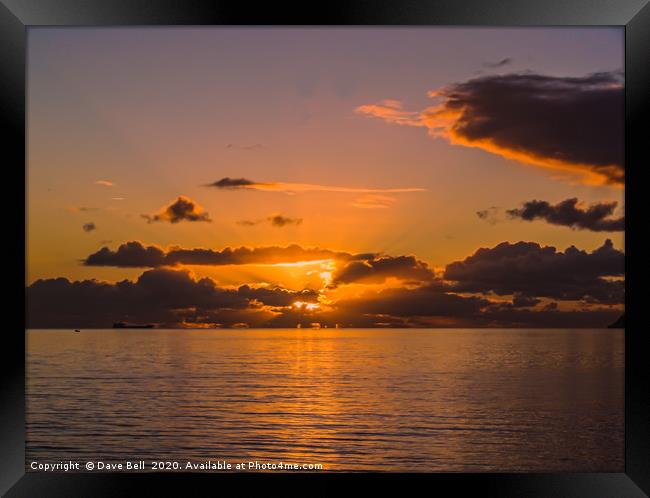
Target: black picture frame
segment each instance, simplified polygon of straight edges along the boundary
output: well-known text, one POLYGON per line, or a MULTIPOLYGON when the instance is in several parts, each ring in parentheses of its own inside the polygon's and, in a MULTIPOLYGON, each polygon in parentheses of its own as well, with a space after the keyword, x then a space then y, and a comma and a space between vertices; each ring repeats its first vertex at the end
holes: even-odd
MULTIPOLYGON (((650 6, 647 0, 489 0, 359 0, 293 3, 266 2, 258 5, 244 0, 183 1, 175 0, 0 0, 0 93, 4 140, 4 171, 16 174, 5 186, 25 202, 25 144, 26 32, 32 26, 221 25, 452 25, 475 26, 625 26, 626 118, 626 250, 625 421, 625 473, 613 474, 290 474, 50 474, 25 472, 25 417, 24 378, 25 339, 17 327, 5 328, 2 369, 0 445, 0 491, 8 497, 133 496, 144 485, 151 495, 151 485, 161 486, 170 494, 185 496, 189 486, 208 485, 217 492, 224 484, 235 485, 244 496, 249 485, 263 485, 265 494, 293 491, 296 483, 308 485, 313 494, 332 494, 343 480, 386 491, 406 493, 405 481, 435 492, 446 486, 456 497, 470 493, 488 496, 545 497, 640 497, 650 493, 650 364, 644 344, 645 328, 636 325, 640 314, 634 287, 641 279, 636 261, 642 257, 629 224, 636 222, 640 205, 640 170, 650 162, 642 121, 649 111, 650 77, 650 6)), ((24 303, 25 275, 25 246, 7 241, 5 272, 11 283, 5 291, 24 303)), ((6 308, 6 313, 16 313, 24 328, 24 314, 15 311, 19 306, 6 308)), ((25 241, 25 218, 13 215, 22 232, 25 241)))

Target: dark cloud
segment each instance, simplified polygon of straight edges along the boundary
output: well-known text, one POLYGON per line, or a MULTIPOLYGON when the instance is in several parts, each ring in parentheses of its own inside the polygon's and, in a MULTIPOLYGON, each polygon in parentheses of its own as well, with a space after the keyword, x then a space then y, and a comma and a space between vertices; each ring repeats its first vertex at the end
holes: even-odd
POLYGON ((113 284, 94 280, 70 281, 64 278, 37 280, 27 288, 28 327, 36 328, 110 327, 115 321, 145 322, 171 327, 184 326, 184 322, 231 325, 237 322, 254 322, 267 321, 275 315, 266 310, 259 309, 261 305, 287 307, 298 301, 314 301, 316 297, 312 290, 295 291, 279 288, 252 288, 244 285, 238 289, 221 289, 209 278, 195 279, 189 272, 166 269, 146 270, 136 281, 124 280, 113 284))
POLYGON ((595 231, 623 231, 625 223, 624 217, 610 218, 617 206, 617 202, 601 202, 592 204, 586 209, 579 207, 577 198, 570 198, 553 205, 546 201, 533 200, 524 203, 522 208, 507 210, 508 215, 514 218, 518 218, 528 221, 532 221, 536 219, 542 219, 551 224, 595 231))
POLYGON ((212 222, 207 212, 203 212, 201 207, 192 200, 184 196, 179 196, 175 201, 161 209, 159 213, 152 215, 142 215, 149 223, 161 221, 166 221, 174 224, 181 221, 198 222, 212 222))
POLYGON ((233 178, 225 177, 208 185, 214 187, 228 189, 239 188, 249 186, 256 185, 257 183, 247 179, 243 178, 233 178))
POLYGON ((447 265, 444 275, 445 280, 452 282, 454 290, 461 292, 474 292, 487 293, 491 291, 499 295, 510 295, 518 293, 531 297, 546 297, 561 300, 585 300, 591 302, 614 304, 621 304, 624 300, 624 284, 622 280, 615 280, 624 276, 624 253, 613 248, 612 242, 608 239, 601 247, 590 253, 571 246, 563 252, 557 251, 555 247, 541 245, 532 242, 502 243, 492 248, 481 248, 464 260, 447 265))
POLYGON ((367 292, 363 296, 339 301, 335 305, 335 309, 353 311, 359 314, 400 317, 425 316, 452 317, 468 319, 476 316, 480 311, 490 303, 487 299, 478 297, 465 297, 447 292, 440 283, 436 282, 413 289, 395 288, 387 289, 376 292, 367 292))
POLYGON ((238 294, 252 301, 257 301, 265 305, 277 307, 284 307, 293 305, 295 302, 314 303, 318 302, 319 292, 315 290, 307 289, 300 291, 292 291, 278 287, 272 288, 252 288, 245 284, 238 289, 238 294))
POLYGON ((72 282, 65 278, 37 280, 27 288, 27 323, 29 328, 106 328, 118 321, 156 324, 160 327, 229 327, 246 325, 253 327, 295 327, 299 322, 305 326, 315 322, 332 327, 338 324, 348 327, 514 327, 599 327, 614 321, 621 313, 620 309, 596 308, 565 311, 558 310, 557 303, 550 303, 540 310, 519 309, 515 306, 494 302, 482 297, 457 295, 438 281, 414 289, 397 288, 366 292, 361 296, 337 301, 327 310, 296 304, 301 303, 318 303, 318 292, 313 290, 294 291, 280 288, 255 288, 245 285, 235 289, 220 288, 209 278, 194 278, 189 272, 166 269, 147 270, 135 281, 125 280, 115 283, 88 280, 72 282))
POLYGON ((492 225, 496 224, 499 220, 499 213, 500 209, 496 206, 492 206, 492 207, 482 210, 475 212, 478 218, 487 222, 492 225))
POLYGON ((480 148, 507 158, 539 166, 580 172, 587 175, 587 180, 622 185, 624 181, 624 92, 622 72, 602 72, 580 77, 560 77, 529 73, 520 73, 482 76, 428 93, 431 97, 441 100, 441 104, 419 111, 403 111, 400 102, 390 101, 357 107, 356 112, 385 120, 390 123, 427 128, 432 136, 445 138, 453 144, 480 148))
POLYGON ((507 57, 495 62, 485 62, 483 65, 488 68, 497 68, 505 66, 510 64, 513 62, 513 58, 507 57))
MULTIPOLYGON (((360 297, 340 301, 334 304, 334 311, 319 317, 330 323, 340 323, 346 326, 361 327, 380 327, 384 326, 401 327, 538 327, 546 328, 569 327, 595 328, 605 326, 620 315, 621 310, 604 307, 564 311, 558 309, 557 303, 552 303, 539 310, 524 307, 522 302, 517 306, 495 302, 482 297, 457 295, 453 293, 438 281, 415 289, 388 289, 377 292, 369 292, 360 297)), ((533 304, 529 300, 526 305, 533 304)))
POLYGON ((528 155, 533 160, 567 165, 603 176, 610 183, 623 183, 624 179, 624 92, 621 75, 617 73, 599 73, 581 77, 555 77, 536 74, 518 74, 485 76, 452 86, 438 93, 445 101, 441 110, 431 114, 436 118, 436 113, 454 113, 457 117, 450 130, 456 137, 465 140, 469 145, 487 142, 505 153, 528 155))
POLYGON ((64 278, 39 280, 27 288, 28 324, 34 328, 108 327, 115 321, 150 322, 169 327, 214 327, 218 326, 285 327, 318 323, 324 326, 373 327, 601 327, 613 322, 624 310, 624 256, 608 239, 601 247, 589 252, 570 247, 564 251, 530 242, 502 243, 494 247, 480 249, 470 256, 447 266, 443 278, 437 277, 427 264, 411 256, 392 257, 373 253, 353 254, 322 249, 304 249, 299 246, 225 249, 221 250, 172 248, 167 250, 134 242, 123 244, 115 252, 106 247, 87 257, 85 264, 91 266, 149 267, 137 280, 109 283, 92 280, 72 282, 64 278), (221 288, 211 278, 196 278, 188 271, 169 268, 179 264, 197 265, 269 264, 327 260, 334 267, 331 287, 319 290, 243 285, 238 288, 221 288), (348 283, 373 284, 385 282, 389 277, 401 281, 401 286, 379 289, 368 287, 354 295, 334 290, 337 286, 348 283))
POLYGON ((287 217, 280 215, 272 215, 268 219, 272 226, 279 227, 283 227, 289 225, 299 225, 303 222, 302 218, 293 218, 287 217))
POLYGON ((139 242, 134 241, 119 245, 118 251, 112 251, 107 247, 103 247, 98 251, 88 256, 83 262, 85 266, 106 266, 129 267, 157 267, 166 265, 166 253, 160 248, 153 246, 144 246, 139 242))
POLYGON ((227 248, 221 251, 217 251, 209 249, 175 249, 168 251, 166 259, 167 264, 210 265, 270 264, 283 263, 291 263, 305 261, 315 261, 329 259, 353 258, 351 254, 316 248, 305 248, 295 245, 284 247, 273 246, 254 248, 241 247, 235 249, 227 248))
POLYGON ((237 221, 237 224, 244 226, 254 226, 258 225, 262 223, 268 223, 275 227, 281 228, 286 226, 291 225, 297 226, 302 224, 303 220, 302 218, 295 218, 287 217, 279 214, 277 215, 272 215, 264 219, 252 220, 243 220, 237 221))
POLYGON ((297 245, 292 245, 285 247, 274 246, 254 248, 241 247, 233 249, 229 248, 218 250, 195 248, 191 249, 175 248, 165 251, 155 246, 145 246, 136 240, 123 244, 115 251, 105 247, 87 257, 82 263, 87 266, 144 267, 174 266, 179 264, 192 265, 212 265, 216 266, 225 265, 261 264, 289 263, 335 259, 349 260, 374 257, 370 254, 353 255, 348 253, 316 248, 303 248, 297 245))
POLYGON ((518 292, 513 295, 512 306, 516 308, 529 307, 534 307, 542 301, 540 299, 533 297, 527 296, 518 292))
POLYGON ((393 277, 401 280, 420 281, 428 281, 434 279, 434 274, 427 264, 418 260, 412 256, 400 256, 396 257, 386 256, 371 258, 365 260, 351 261, 344 265, 333 275, 332 284, 334 286, 341 284, 345 284, 358 282, 367 283, 381 283, 385 282, 387 278, 393 277))
POLYGON ((88 232, 90 232, 96 229, 96 224, 95 226, 94 222, 88 222, 82 226, 83 231, 88 232))

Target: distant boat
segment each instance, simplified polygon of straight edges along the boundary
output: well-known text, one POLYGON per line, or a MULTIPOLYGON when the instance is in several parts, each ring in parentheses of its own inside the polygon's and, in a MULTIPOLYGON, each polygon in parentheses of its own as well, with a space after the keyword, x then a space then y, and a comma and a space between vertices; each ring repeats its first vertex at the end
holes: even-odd
POLYGON ((80 329, 74 329, 74 332, 81 332, 80 329))
POLYGON ((116 322, 113 324, 113 328, 118 329, 150 329, 155 327, 155 325, 153 324, 136 324, 124 322, 116 322))

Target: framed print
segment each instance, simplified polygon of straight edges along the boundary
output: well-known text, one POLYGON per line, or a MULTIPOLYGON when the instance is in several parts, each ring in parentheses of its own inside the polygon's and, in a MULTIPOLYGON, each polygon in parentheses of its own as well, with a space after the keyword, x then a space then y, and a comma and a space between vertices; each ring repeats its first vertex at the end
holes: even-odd
MULTIPOLYGON (((2 94, 11 189, 19 192, 17 219, 25 251, 12 248, 7 260, 24 305, 23 326, 8 328, 3 397, 2 492, 9 496, 134 496, 142 486, 178 496, 196 485, 237 485, 243 494, 283 493, 297 485, 330 495, 350 483, 399 492, 407 485, 448 486, 458 495, 518 496, 641 497, 650 493, 648 373, 637 294, 639 248, 630 225, 640 206, 640 168, 648 161, 641 121, 647 110, 650 8, 645 1, 497 2, 336 2, 310 9, 276 5, 254 8, 232 2, 2 1, 2 94)), ((21 316, 8 305, 6 316, 21 316)))

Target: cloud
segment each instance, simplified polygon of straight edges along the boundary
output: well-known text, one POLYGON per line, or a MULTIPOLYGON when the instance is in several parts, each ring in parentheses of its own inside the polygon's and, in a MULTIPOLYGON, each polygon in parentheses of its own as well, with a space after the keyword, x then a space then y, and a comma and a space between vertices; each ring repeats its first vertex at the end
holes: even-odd
POLYGON ((196 278, 190 272, 159 268, 145 271, 135 281, 127 280, 111 283, 94 280, 73 281, 63 278, 37 280, 27 288, 27 324, 29 328, 107 328, 117 321, 156 324, 160 327, 232 327, 246 325, 252 327, 295 327, 297 323, 309 324, 315 322, 332 327, 338 323, 348 327, 378 327, 387 326, 410 327, 534 327, 597 327, 610 323, 620 315, 621 310, 596 307, 561 312, 556 302, 538 309, 530 308, 534 301, 521 302, 517 305, 491 301, 484 297, 458 295, 440 282, 431 282, 416 288, 395 288, 366 292, 357 297, 341 299, 324 309, 319 304, 319 293, 313 290, 294 290, 243 285, 238 288, 220 288, 209 278, 196 278))
POLYGON ((433 279, 435 275, 428 265, 412 256, 399 256, 397 257, 385 256, 357 261, 352 261, 345 264, 338 270, 334 274, 332 278, 332 286, 336 286, 341 284, 358 283, 383 283, 389 278, 394 278, 409 281, 429 281, 433 279))
POLYGON ((168 205, 163 207, 157 214, 149 215, 143 214, 142 216, 150 223, 161 221, 166 221, 173 224, 181 221, 198 222, 211 222, 208 213, 203 211, 199 205, 187 197, 183 196, 179 196, 175 201, 168 205))
POLYGON ((88 232, 90 232, 96 229, 96 224, 95 226, 94 222, 88 222, 82 226, 83 231, 88 232))
POLYGON ((533 242, 502 243, 492 248, 482 248, 463 260, 447 265, 442 279, 425 263, 412 256, 389 256, 370 253, 353 254, 322 249, 304 249, 299 246, 226 249, 222 250, 172 248, 167 250, 134 242, 123 244, 114 252, 105 247, 87 258, 84 264, 91 266, 150 267, 136 279, 111 283, 88 280, 71 282, 66 278, 37 280, 27 288, 28 326, 35 328, 107 327, 115 321, 149 322, 168 327, 202 327, 246 325, 253 327, 295 327, 297 323, 356 327, 599 327, 613 322, 624 309, 624 255, 607 240, 601 247, 589 252, 570 247, 562 252, 533 242), (176 264, 207 265, 292 263, 301 261, 328 262, 332 285, 319 289, 292 290, 280 287, 242 285, 237 288, 221 288, 210 278, 197 278, 185 269, 171 268, 176 264), (401 283, 388 288, 364 287, 339 288, 344 284, 381 284, 392 278, 401 283))
POLYGON ((173 247, 167 250, 135 241, 120 245, 116 251, 103 247, 82 261, 87 266, 139 267, 146 268, 175 267, 179 265, 217 266, 228 265, 271 265, 304 262, 332 262, 328 287, 332 289, 347 284, 381 284, 390 279, 401 281, 409 287, 436 282, 444 285, 449 292, 509 296, 521 304, 526 299, 538 298, 618 305, 624 302, 624 254, 614 248, 608 239, 601 247, 589 253, 571 246, 563 252, 549 246, 542 246, 534 242, 502 243, 492 248, 482 248, 463 260, 446 265, 442 281, 427 264, 413 256, 389 256, 376 253, 356 254, 317 248, 305 248, 295 245, 285 247, 273 246, 254 248, 240 247, 221 250, 173 247))
POLYGON ((426 125, 420 112, 414 111, 404 111, 402 103, 394 100, 384 100, 377 104, 372 104, 362 105, 354 109, 356 113, 372 117, 380 118, 389 123, 394 124, 419 127, 425 127, 426 125))
POLYGON ((95 184, 104 186, 111 187, 115 185, 116 184, 111 181, 107 180, 99 180, 95 181, 95 184))
POLYGON ((360 106, 355 111, 360 114, 378 118, 390 123, 427 128, 431 136, 444 138, 452 144, 480 148, 503 157, 532 165, 581 173, 588 182, 605 183, 622 186, 624 182, 624 90, 621 72, 600 72, 581 77, 560 77, 529 73, 482 76, 429 92, 429 96, 440 101, 437 105, 418 111, 404 111, 399 102, 392 101, 360 106))
POLYGON ((67 208, 68 212, 78 213, 93 212, 98 211, 101 209, 96 207, 78 206, 72 206, 67 208))
POLYGON ((282 192, 291 194, 305 192, 329 192, 352 193, 398 193, 419 192, 426 190, 422 188, 364 188, 333 186, 329 186, 314 184, 308 184, 281 182, 258 182, 243 178, 232 178, 226 177, 205 186, 232 190, 241 189, 282 192))
POLYGON ((617 202, 600 202, 592 204, 586 209, 580 207, 577 198, 570 198, 553 205, 546 201, 533 200, 524 203, 522 208, 507 210, 508 215, 514 218, 530 221, 537 219, 542 219, 551 224, 565 226, 577 229, 584 229, 598 232, 603 231, 612 232, 625 230, 625 217, 610 218, 617 206, 617 202))
MULTIPOLYGON (((546 297, 563 300, 584 300, 595 302, 618 304, 623 302, 624 253, 613 248, 611 241, 607 240, 601 247, 589 253, 571 246, 562 253, 553 247, 543 246, 533 242, 502 243, 492 248, 482 248, 464 260, 448 264, 444 273, 445 282, 454 292, 495 293, 501 295, 518 294, 522 297, 546 297)), ((305 248, 295 245, 285 247, 273 246, 254 248, 240 247, 235 249, 175 248, 164 250, 155 246, 144 246, 141 242, 133 241, 121 245, 114 251, 105 246, 82 261, 85 266, 103 266, 156 268, 165 266, 192 265, 220 266, 225 265, 263 265, 286 264, 310 261, 336 261, 331 281, 332 287, 352 283, 381 283, 392 277, 407 282, 430 282, 436 280, 434 273, 426 263, 411 256, 388 256, 375 253, 356 254, 317 248, 305 248)))
POLYGON ((187 271, 178 271, 167 269, 146 270, 136 281, 124 280, 113 284, 96 280, 70 281, 64 278, 37 280, 27 288, 28 324, 29 328, 42 328, 110 327, 116 321, 140 322, 153 323, 168 327, 185 327, 188 322, 212 324, 222 322, 226 325, 242 322, 265 323, 275 315, 261 306, 290 306, 296 301, 314 301, 314 290, 295 291, 279 288, 252 288, 244 285, 237 289, 220 288, 209 278, 196 279, 187 271))
POLYGON ((255 248, 240 247, 235 249, 227 248, 220 251, 209 249, 173 249, 167 252, 166 257, 167 264, 206 265, 231 265, 254 264, 270 264, 293 263, 307 261, 319 261, 333 259, 346 259, 358 257, 347 253, 315 248, 305 248, 295 245, 285 247, 271 246, 255 248))
POLYGON ((396 198, 388 196, 382 195, 372 194, 368 194, 360 197, 355 200, 351 205, 354 207, 364 209, 385 209, 390 207, 396 202, 396 198))
POLYGON ((541 301, 540 299, 533 297, 527 296, 518 292, 513 295, 512 306, 516 308, 533 307, 540 303, 541 301))
POLYGON ((153 246, 144 247, 140 242, 134 241, 119 245, 118 251, 112 251, 107 247, 103 247, 98 251, 87 257, 83 262, 85 266, 106 266, 129 267, 158 267, 166 265, 166 253, 160 248, 153 246))
POLYGON ((442 317, 472 318, 491 303, 486 299, 475 297, 465 297, 446 292, 438 282, 412 289, 401 288, 367 292, 360 297, 342 300, 336 303, 334 307, 339 310, 353 311, 359 314, 384 315, 395 317, 435 316, 442 317))
POLYGON ((560 310, 557 303, 551 303, 539 309, 534 308, 541 300, 516 295, 514 303, 505 303, 491 300, 481 296, 465 296, 453 292, 443 282, 437 281, 414 288, 394 288, 377 291, 367 291, 359 297, 343 299, 333 304, 333 309, 328 313, 319 313, 312 317, 328 323, 340 323, 346 326, 361 327, 517 327, 602 327, 619 317, 622 310, 601 306, 593 306, 570 310, 560 310))
POLYGON ((502 243, 492 248, 482 248, 463 260, 447 265, 444 274, 444 279, 451 282, 452 288, 458 292, 475 292, 484 293, 493 292, 499 295, 507 295, 518 294, 530 297, 545 297, 560 300, 582 300, 595 303, 620 304, 624 303, 624 282, 618 278, 624 277, 624 254, 614 248, 609 238, 601 247, 589 253, 571 246, 562 252, 551 246, 542 246, 534 242, 502 243))
POLYGON ((281 307, 292 306, 295 302, 314 303, 318 302, 319 293, 315 290, 307 289, 300 291, 293 291, 277 287, 273 288, 265 288, 263 287, 253 288, 247 285, 244 285, 238 288, 238 294, 252 301, 256 301, 268 306, 281 307))
POLYGON ((316 261, 336 259, 344 260, 374 257, 370 254, 354 255, 348 253, 316 248, 303 248, 297 245, 292 245, 285 247, 271 246, 255 248, 240 247, 235 249, 227 248, 220 250, 197 248, 173 248, 167 251, 155 246, 144 246, 141 242, 133 241, 121 245, 114 251, 105 246, 82 261, 87 266, 146 267, 174 266, 179 264, 190 265, 208 265, 212 266, 231 265, 296 263, 306 261, 316 261))
POLYGON ((495 62, 485 62, 482 66, 489 68, 497 68, 505 66, 510 64, 513 62, 513 58, 507 57, 502 59, 495 62))
POLYGON ((250 180, 243 178, 233 178, 225 177, 207 186, 228 189, 241 188, 243 187, 254 186, 257 184, 250 180))
POLYGON ((303 222, 302 218, 293 218, 287 217, 280 215, 272 215, 268 219, 272 226, 279 227, 283 227, 289 225, 299 225, 303 222))
POLYGON ((476 212, 476 214, 480 219, 485 221, 492 225, 493 225, 500 221, 499 216, 500 208, 496 206, 492 206, 492 207, 482 210, 476 212))
POLYGON ((279 214, 277 215, 272 215, 264 219, 256 220, 241 220, 236 223, 244 226, 255 226, 267 222, 273 226, 280 228, 284 227, 288 225, 293 225, 297 226, 302 224, 303 220, 302 218, 295 218, 287 217, 279 214))

